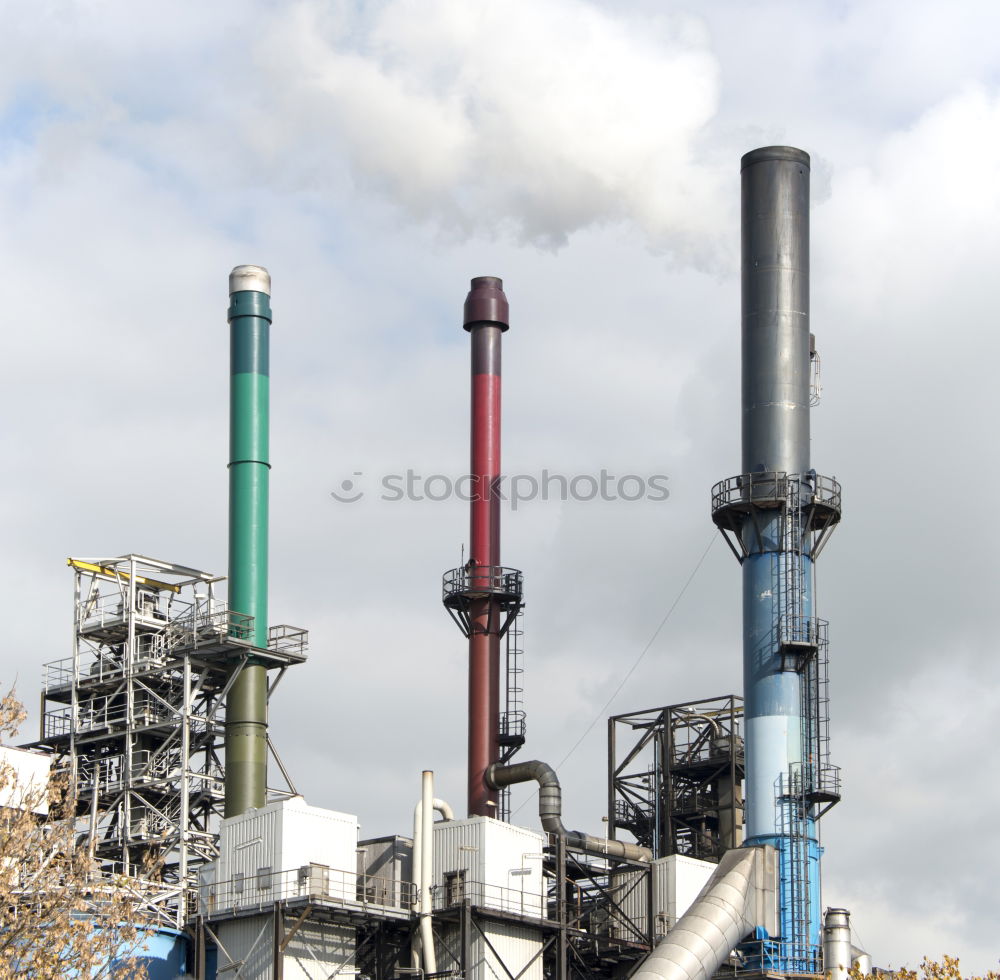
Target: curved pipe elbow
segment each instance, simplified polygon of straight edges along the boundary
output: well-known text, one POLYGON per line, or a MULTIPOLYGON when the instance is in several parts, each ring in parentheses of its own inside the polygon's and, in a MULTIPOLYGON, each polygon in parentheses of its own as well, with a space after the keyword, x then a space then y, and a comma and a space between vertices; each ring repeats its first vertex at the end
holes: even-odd
POLYGON ((498 790, 516 784, 531 781, 537 782, 539 787, 539 817, 544 832, 563 837, 570 848, 596 855, 646 862, 652 861, 652 852, 647 848, 625 842, 595 837, 579 831, 567 831, 562 820, 561 786, 555 770, 546 763, 538 760, 504 766, 495 763, 488 767, 484 775, 485 783, 492 789, 498 790))
POLYGON ((451 821, 455 819, 452 807, 445 801, 438 798, 433 798, 432 805, 434 810, 441 814, 443 821, 451 821))

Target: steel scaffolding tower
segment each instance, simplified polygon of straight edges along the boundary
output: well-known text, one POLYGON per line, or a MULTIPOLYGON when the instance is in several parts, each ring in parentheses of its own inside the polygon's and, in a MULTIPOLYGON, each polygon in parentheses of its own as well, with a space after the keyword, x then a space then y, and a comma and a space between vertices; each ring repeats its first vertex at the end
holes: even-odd
POLYGON ((252 645, 253 618, 231 609, 215 593, 221 577, 176 564, 133 555, 101 560, 68 560, 74 571, 73 656, 47 664, 44 669, 40 742, 34 744, 55 754, 75 787, 79 835, 107 874, 126 874, 140 884, 150 918, 161 925, 182 929, 187 918, 188 890, 196 885, 197 868, 217 855, 217 822, 223 811, 223 747, 226 694, 251 659, 277 672, 268 688, 272 692, 288 667, 306 660, 307 632, 284 625, 270 628, 266 649, 252 645))
POLYGON ((725 696, 609 717, 608 772, 609 835, 614 839, 618 830, 627 830, 658 858, 676 854, 717 862, 728 849, 742 843, 744 758, 742 731, 743 701, 736 695, 725 696))

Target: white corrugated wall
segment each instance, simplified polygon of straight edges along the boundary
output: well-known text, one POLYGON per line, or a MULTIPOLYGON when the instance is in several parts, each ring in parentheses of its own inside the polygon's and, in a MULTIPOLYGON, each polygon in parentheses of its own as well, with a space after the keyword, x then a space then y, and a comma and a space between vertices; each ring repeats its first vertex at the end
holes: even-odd
MULTIPOLYGON (((285 980, 326 980, 335 972, 338 977, 352 978, 356 973, 354 961, 356 942, 356 929, 341 924, 306 922, 295 933, 284 952, 283 969, 285 980)), ((218 973, 232 980, 273 980, 273 914, 234 919, 220 924, 214 929, 222 945, 218 955, 218 973)), ((289 926, 286 917, 285 930, 289 926)))
POLYGON ((219 923, 214 929, 221 945, 218 954, 218 974, 233 980, 272 980, 273 972, 273 915, 260 915, 235 919, 219 923), (225 969, 235 965, 236 969, 225 969))
MULTIPOLYGON (((454 896, 457 900, 468 899, 472 904, 539 918, 546 916, 541 857, 546 838, 539 833, 484 817, 470 819, 436 823, 434 833, 433 881, 435 886, 435 908, 445 907, 448 898, 446 885, 449 873, 465 871, 465 888, 454 896)), ((542 980, 542 934, 540 930, 516 924, 483 922, 482 927, 496 953, 492 951, 479 933, 473 929, 468 980, 509 980, 509 975, 521 976, 523 980, 542 980)), ((438 970, 457 968, 461 961, 460 933, 456 928, 443 930, 438 950, 438 970)))
MULTIPOLYGON (((485 817, 474 817, 469 819, 434 823, 434 838, 433 883, 439 894, 446 884, 449 873, 465 871, 466 894, 475 904, 536 917, 545 916, 544 883, 542 873, 542 852, 545 840, 542 834, 485 817)), ((440 906, 440 898, 436 898, 436 906, 440 906)))
POLYGON ((357 972, 354 960, 356 945, 356 930, 350 927, 331 923, 311 923, 307 921, 299 928, 286 948, 283 966, 285 980, 327 980, 335 971, 338 978, 352 978, 357 972))

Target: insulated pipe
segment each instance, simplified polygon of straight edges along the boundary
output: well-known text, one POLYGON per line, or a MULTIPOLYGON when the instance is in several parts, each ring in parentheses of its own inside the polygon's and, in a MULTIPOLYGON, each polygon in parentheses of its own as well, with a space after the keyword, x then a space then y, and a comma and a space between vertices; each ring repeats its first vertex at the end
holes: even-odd
POLYGON ((447 802, 435 797, 432 802, 434 810, 441 814, 442 818, 442 822, 447 822, 455 819, 453 809, 447 802))
POLYGON ((567 831, 562 821, 561 787, 556 773, 548 764, 536 760, 507 766, 491 765, 486 772, 485 778, 487 785, 496 790, 522 782, 535 781, 539 784, 539 817, 544 832, 564 837, 567 848, 597 855, 636 861, 650 862, 653 856, 651 850, 628 842, 595 837, 579 831, 567 831))
MULTIPOLYGON (((269 454, 269 381, 270 275, 261 266, 245 265, 234 268, 229 278, 230 374, 229 549, 229 610, 254 617, 250 636, 240 622, 230 619, 230 633, 265 649, 268 644, 268 512, 269 454)), ((267 691, 266 668, 250 658, 235 680, 227 697, 225 740, 225 817, 229 817, 266 804, 267 724, 267 691)))
POLYGON ((754 848, 740 848, 727 851, 703 889, 690 907, 633 974, 634 980, 710 980, 732 951, 755 927, 756 895, 754 873, 757 857, 754 848))
POLYGON ((431 966, 425 957, 424 966, 425 972, 436 972, 436 962, 430 916, 432 911, 431 889, 433 882, 433 823, 424 819, 425 812, 432 815, 435 810, 441 814, 444 821, 454 820, 453 810, 447 802, 432 797, 429 808, 426 804, 426 792, 430 783, 430 792, 433 793, 433 773, 425 770, 422 775, 422 796, 415 806, 413 821, 413 873, 417 886, 417 894, 413 910, 421 917, 418 934, 414 938, 412 950, 414 968, 419 969, 421 948, 429 951, 431 966))
MULTIPOLYGON (((489 570, 500 565, 501 380, 501 336, 509 327, 508 305, 500 278, 486 276, 473 279, 464 307, 463 327, 471 336, 471 436, 470 469, 473 490, 470 511, 470 531, 469 574, 473 585, 477 568, 489 570)), ((483 782, 486 768, 499 760, 500 674, 500 611, 495 598, 475 598, 469 606, 468 815, 497 816, 498 794, 483 782)))
MULTIPOLYGON (((809 323, 809 191, 810 163, 808 154, 791 146, 758 148, 742 157, 742 473, 786 473, 790 480, 805 480, 810 470, 809 445, 810 330, 809 323)), ((792 771, 816 760, 802 757, 807 724, 802 715, 804 674, 783 668, 779 624, 791 608, 806 621, 813 615, 813 574, 806 533, 803 544, 786 540, 787 519, 781 508, 763 508, 743 525, 743 624, 746 776, 746 842, 775 845, 783 855, 781 937, 814 947, 820 944, 819 846, 814 818, 807 812, 803 822, 806 856, 803 869, 791 870, 794 861, 775 791, 782 781, 787 788, 792 771), (804 935, 793 895, 803 889, 808 896, 808 921, 804 935)))
MULTIPOLYGON (((413 820, 413 874, 419 889, 422 858, 423 818, 423 803, 421 798, 415 806, 413 820)), ((433 809, 441 814, 444 822, 455 820, 452 807, 446 802, 435 797, 432 802, 433 809)), ((419 911, 420 903, 419 890, 413 907, 415 911, 419 911)))
POLYGON ((421 825, 422 848, 420 870, 420 899, 421 907, 419 919, 422 955, 425 973, 437 973, 437 967, 433 940, 431 891, 433 868, 433 771, 423 771, 422 776, 421 825))

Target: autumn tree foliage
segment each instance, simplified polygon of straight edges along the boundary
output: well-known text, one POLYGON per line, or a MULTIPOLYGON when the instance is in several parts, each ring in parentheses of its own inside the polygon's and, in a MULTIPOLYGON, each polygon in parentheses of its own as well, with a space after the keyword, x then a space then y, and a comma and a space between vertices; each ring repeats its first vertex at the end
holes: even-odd
POLYGON ((877 980, 884 976, 890 976, 895 980, 1000 980, 1000 972, 990 971, 982 975, 972 975, 964 977, 961 971, 959 958, 944 955, 940 962, 925 957, 917 971, 903 968, 867 976, 856 969, 850 971, 852 980, 877 980))
MULTIPOLYGON (((70 977, 91 978, 145 978, 145 968, 134 958, 141 950, 146 932, 138 917, 139 904, 130 879, 102 874, 89 854, 86 841, 77 841, 73 816, 73 791, 64 775, 50 777, 47 785, 38 785, 24 779, 15 767, 0 759, 0 861, 0 980, 25 976, 41 980, 70 977)), ((12 690, 0 700, 0 743, 12 739, 26 713, 12 690)))

